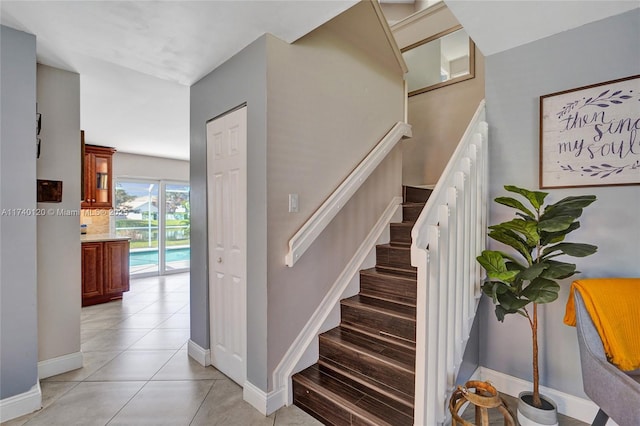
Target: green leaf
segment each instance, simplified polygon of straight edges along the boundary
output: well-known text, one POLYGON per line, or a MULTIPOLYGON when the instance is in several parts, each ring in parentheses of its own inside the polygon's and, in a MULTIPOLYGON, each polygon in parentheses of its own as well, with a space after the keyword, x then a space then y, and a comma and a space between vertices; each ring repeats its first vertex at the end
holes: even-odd
POLYGON ((543 272, 543 271, 549 267, 549 265, 544 263, 536 263, 528 268, 520 272, 518 278, 523 280, 530 281, 540 276, 543 272))
POLYGON ((553 204, 547 206, 544 211, 545 214, 552 212, 554 210, 562 208, 563 209, 577 209, 581 210, 593 203, 596 199, 596 195, 586 195, 582 196, 573 196, 567 197, 553 204))
POLYGON ((539 223, 539 230, 541 231, 553 233, 554 232, 560 232, 565 230, 569 228, 575 219, 573 216, 561 215, 545 220, 541 220, 539 223))
POLYGON ((522 195, 530 202, 536 211, 538 211, 544 202, 544 200, 548 194, 548 193, 536 191, 532 191, 522 188, 517 187, 512 185, 506 185, 504 190, 522 195))
POLYGON ((505 264, 508 270, 513 271, 517 271, 519 272, 526 269, 529 265, 525 265, 527 266, 521 264, 511 257, 510 257, 504 253, 502 253, 502 254, 505 259, 505 264))
POLYGON ((535 214, 528 209, 519 201, 511 197, 499 197, 494 200, 499 204, 501 204, 522 211, 526 216, 532 220, 536 219, 535 218, 535 214))
POLYGON ((509 312, 504 309, 501 305, 496 305, 495 312, 497 319, 501 322, 503 322, 505 317, 509 312))
POLYGON ((564 241, 566 235, 575 230, 580 228, 580 222, 573 222, 568 228, 562 231, 556 232, 541 232, 540 235, 541 235, 540 244, 542 246, 546 246, 550 244, 555 244, 564 241))
POLYGON ((502 282, 496 281, 485 281, 481 287, 484 294, 492 298, 494 304, 498 302, 498 295, 505 293, 510 291, 508 285, 502 282))
POLYGON ((554 281, 539 277, 535 279, 523 290, 522 295, 531 301, 540 304, 549 303, 557 299, 560 286, 554 281))
POLYGON ((573 275, 577 272, 575 264, 568 263, 551 260, 546 260, 542 262, 548 266, 540 275, 540 277, 550 279, 564 279, 569 277, 573 275))
POLYGON ((559 243, 553 246, 548 247, 543 250, 542 257, 547 259, 552 253, 554 257, 559 255, 564 254, 575 257, 585 257, 589 255, 594 254, 597 250, 597 246, 592 245, 588 244, 576 243, 567 243, 559 243))
POLYGON ((525 241, 517 234, 510 230, 494 229, 487 235, 491 238, 497 241, 507 245, 513 248, 518 251, 521 255, 525 257, 529 263, 532 263, 531 252, 533 248, 526 245, 526 241, 525 241))
POLYGON ((506 266, 501 252, 485 250, 481 255, 477 257, 477 260, 485 270, 490 278, 506 282, 511 282, 519 272, 517 271, 509 271, 506 266))
POLYGON ((500 305, 504 308, 507 313, 514 313, 525 306, 531 302, 526 299, 521 299, 517 297, 511 292, 500 294, 497 297, 500 305))
POLYGON ((488 227, 489 229, 496 230, 508 230, 513 231, 523 236, 526 241, 526 244, 530 247, 534 247, 538 244, 539 236, 537 224, 535 221, 529 221, 521 219, 513 219, 513 220, 488 227))
POLYGON ((560 216, 570 216, 576 219, 582 215, 583 211, 582 209, 561 208, 557 208, 550 211, 546 212, 540 217, 540 221, 548 220, 560 216))

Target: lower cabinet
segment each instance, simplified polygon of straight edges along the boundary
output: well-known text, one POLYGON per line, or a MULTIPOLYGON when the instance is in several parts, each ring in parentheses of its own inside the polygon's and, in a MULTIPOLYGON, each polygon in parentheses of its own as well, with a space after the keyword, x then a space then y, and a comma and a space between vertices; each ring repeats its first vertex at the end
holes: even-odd
POLYGON ((124 240, 111 241, 89 242, 82 243, 82 307, 122 298, 122 294, 129 290, 129 240, 124 240))

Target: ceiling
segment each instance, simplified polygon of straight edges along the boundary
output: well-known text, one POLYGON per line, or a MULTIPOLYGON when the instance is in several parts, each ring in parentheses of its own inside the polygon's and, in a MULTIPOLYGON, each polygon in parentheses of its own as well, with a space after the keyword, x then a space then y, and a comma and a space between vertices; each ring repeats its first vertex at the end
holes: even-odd
POLYGON ((535 1, 519 0, 444 0, 448 7, 473 40, 484 56, 488 56, 574 28, 640 7, 640 0, 539 0, 535 1))
POLYGON ((180 159, 189 159, 189 86, 204 76, 265 33, 270 33, 288 42, 292 42, 355 4, 356 0, 317 0, 251 1, 247 0, 171 1, 19 1, 1 0, 0 5, 1 24, 36 35, 38 63, 80 73, 81 83, 81 126, 85 131, 86 143, 113 146, 120 151, 180 159))
MULTIPOLYGON (((89 0, 61 1, 1 0, 0 5, 1 24, 36 35, 38 62, 79 73, 81 82, 81 123, 88 143, 116 147, 119 151, 187 160, 189 156, 189 86, 207 74, 264 33, 270 33, 288 42, 294 41, 353 5, 358 0, 232 0, 168 1, 99 1, 89 0)), ((524 1, 444 0, 485 56, 493 54, 597 20, 621 13, 639 6, 639 1, 524 1)), ((382 0, 386 3, 403 3, 410 0, 382 0)))

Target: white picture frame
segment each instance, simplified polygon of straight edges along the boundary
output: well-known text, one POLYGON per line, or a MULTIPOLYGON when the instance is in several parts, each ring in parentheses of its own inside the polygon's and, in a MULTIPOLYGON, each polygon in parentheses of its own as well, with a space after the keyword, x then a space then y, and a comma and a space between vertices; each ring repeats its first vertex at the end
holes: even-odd
POLYGON ((539 180, 540 188, 557 188, 620 185, 640 185, 640 75, 628 77, 546 95, 540 97, 540 169, 539 180))

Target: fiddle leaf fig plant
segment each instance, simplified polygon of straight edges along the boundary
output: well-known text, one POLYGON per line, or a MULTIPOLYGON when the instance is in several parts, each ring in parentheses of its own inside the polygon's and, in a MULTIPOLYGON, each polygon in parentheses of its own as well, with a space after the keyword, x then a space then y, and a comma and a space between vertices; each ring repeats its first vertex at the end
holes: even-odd
POLYGON ((567 197, 553 204, 543 205, 548 193, 528 190, 514 186, 504 186, 505 190, 520 196, 523 200, 511 197, 497 197, 494 202, 515 209, 515 218, 509 221, 489 226, 489 237, 512 248, 515 252, 511 253, 495 250, 486 250, 476 259, 487 272, 487 279, 482 286, 483 293, 490 297, 495 305, 495 313, 498 320, 502 322, 507 314, 518 314, 528 319, 531 328, 533 345, 533 405, 539 408, 542 404, 539 394, 539 382, 537 328, 537 306, 557 300, 560 287, 556 280, 568 278, 579 272, 574 264, 555 260, 560 256, 585 257, 598 251, 596 246, 588 244, 565 242, 565 237, 580 227, 580 222, 576 220, 582 215, 584 209, 597 199, 592 195, 567 197), (527 308, 531 303, 532 307, 531 313, 527 308))

